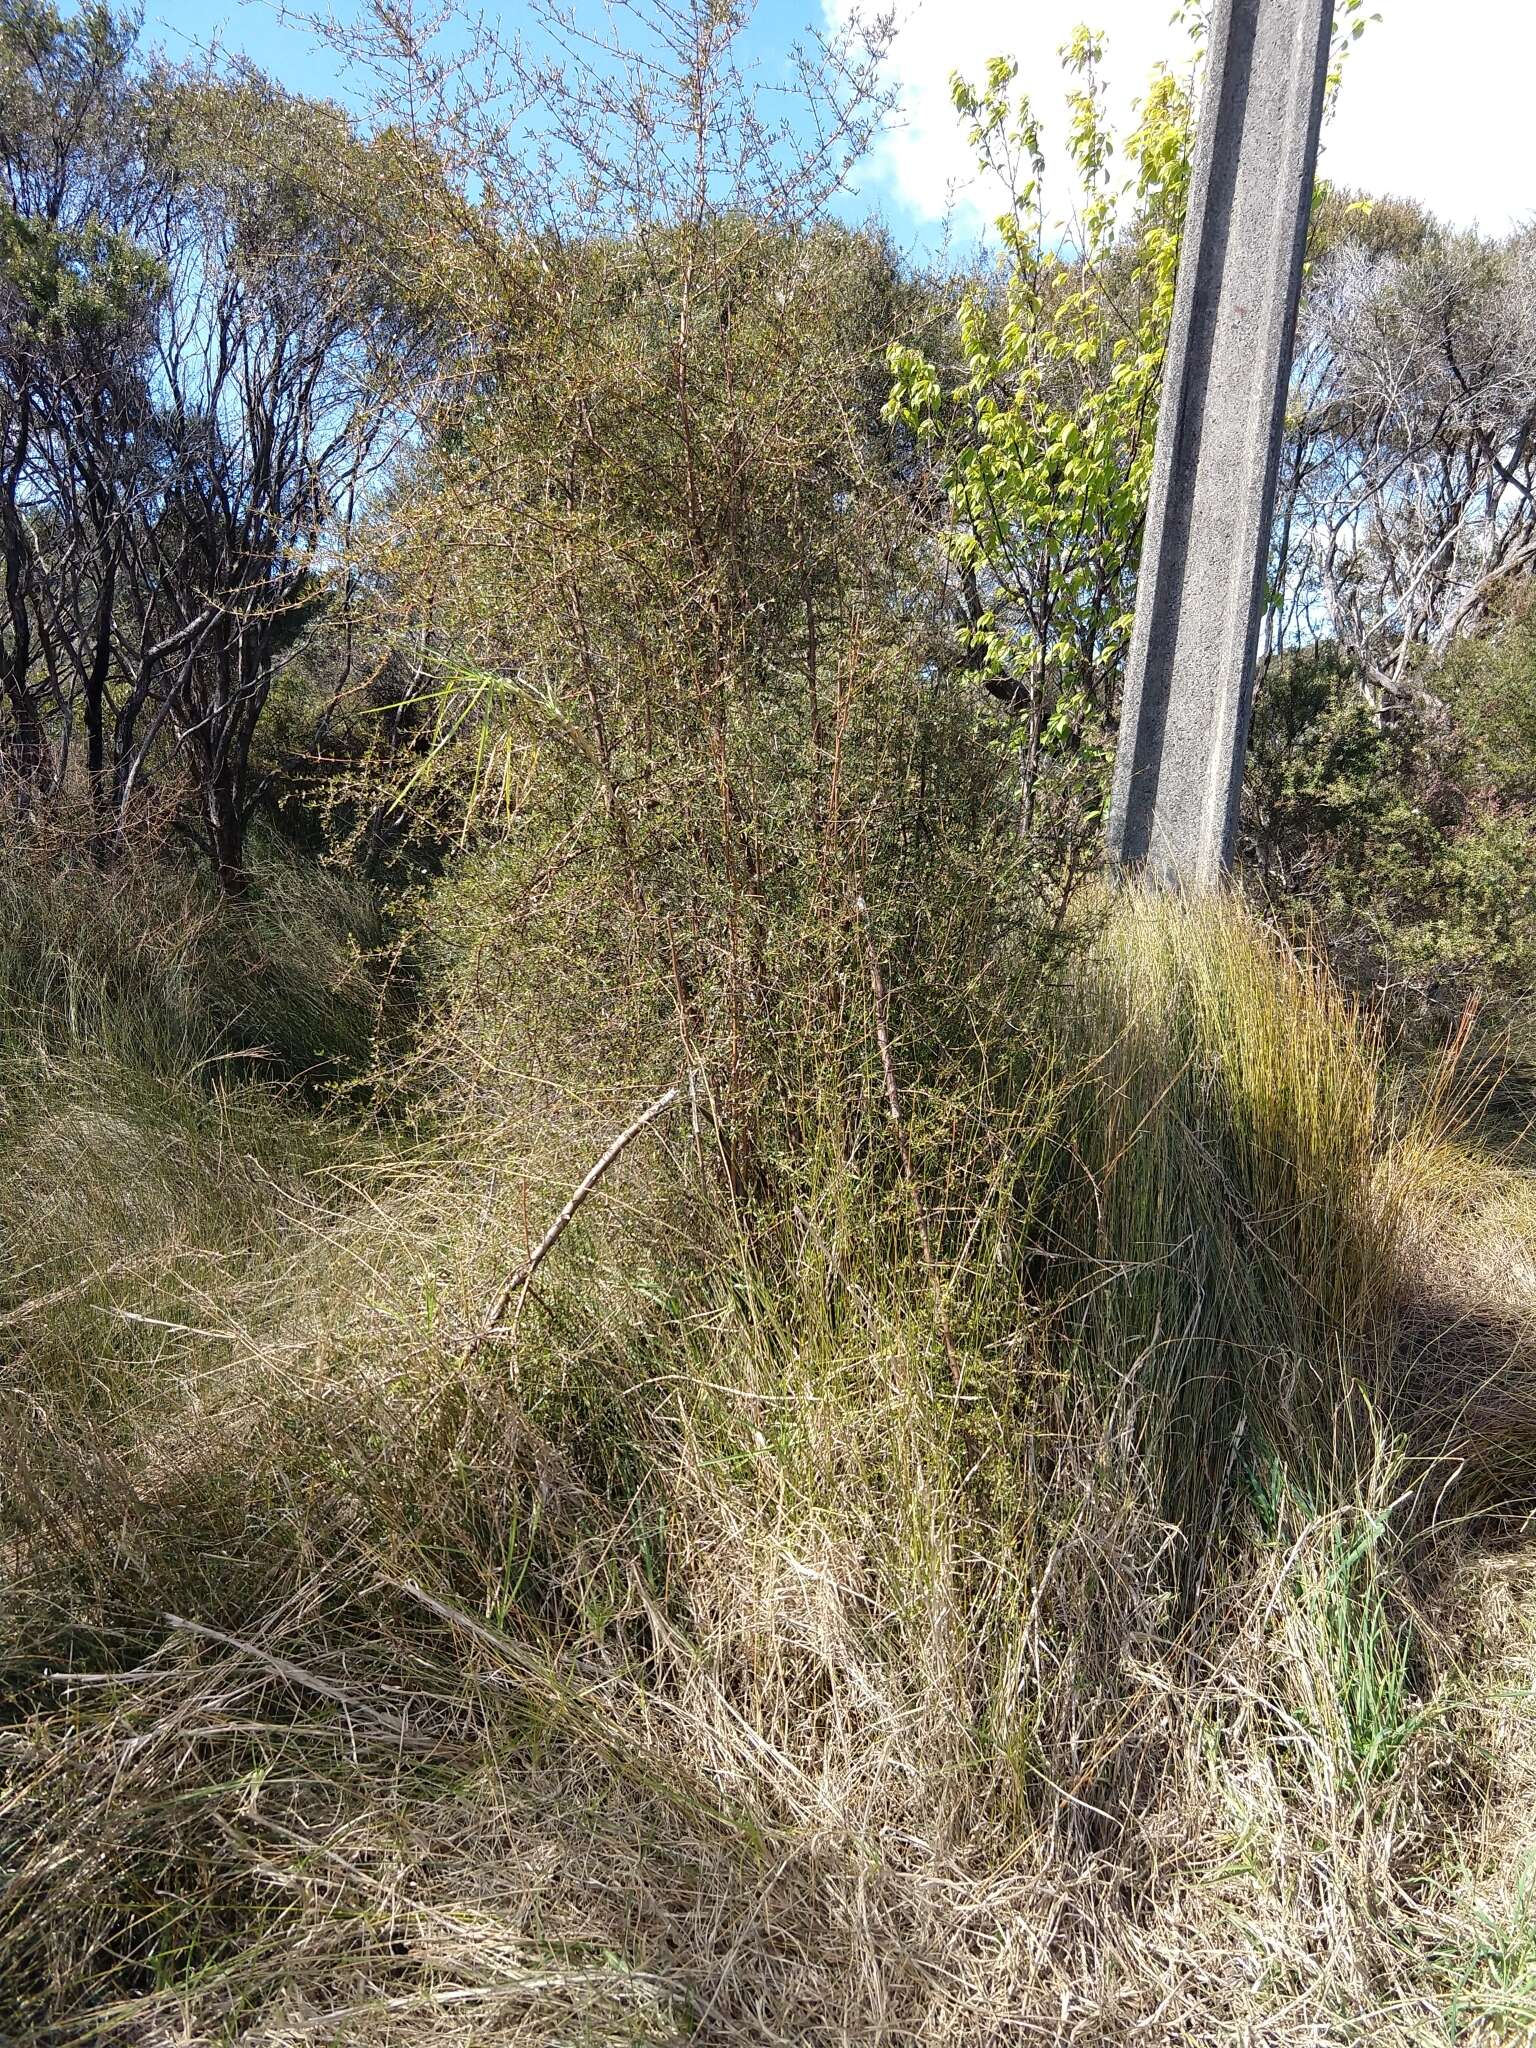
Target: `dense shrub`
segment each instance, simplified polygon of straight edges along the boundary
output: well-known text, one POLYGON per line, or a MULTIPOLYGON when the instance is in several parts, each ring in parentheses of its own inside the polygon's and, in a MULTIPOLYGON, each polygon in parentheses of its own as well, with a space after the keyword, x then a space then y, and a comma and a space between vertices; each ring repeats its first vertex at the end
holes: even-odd
MULTIPOLYGON (((160 847, 46 843, 40 807, 21 807, 0 868, 0 1362, 12 1456, 0 1510, 0 2033, 43 2043, 805 2043, 811 2048, 1251 2041, 1417 2048, 1536 2024, 1526 1876, 1500 1834, 1527 1806, 1529 1645, 1496 1610, 1493 1550, 1536 1493, 1536 1210, 1526 1178, 1463 1143, 1469 1026, 1406 1084, 1387 1058, 1381 994, 1405 989, 1438 1023, 1474 988, 1511 1005, 1530 974, 1519 620, 1377 703, 1328 648, 1273 663, 1257 716, 1246 860, 1271 919, 1233 892, 1198 904, 1082 886, 1121 657, 1187 123, 1166 81, 1147 131, 1137 360, 1056 240, 1017 234, 1012 338, 972 299, 969 394, 952 423, 984 537, 957 598, 919 412, 884 418, 890 361, 938 381, 947 299, 918 292, 881 236, 829 222, 825 201, 877 74, 828 63, 823 128, 769 132, 731 55, 742 17, 704 1, 647 15, 648 46, 592 81, 464 32, 444 64, 395 8, 335 27, 386 86, 373 223, 395 306, 430 308, 439 374, 335 581, 330 633, 262 680, 262 836, 231 903, 160 847), (978 615, 1004 551, 1046 542, 1011 602, 1081 600, 1075 653, 1035 621, 978 615), (1001 523, 966 404, 998 396, 1018 488, 1001 523)), ((1092 38, 1078 38, 1080 168, 1102 170, 1092 38)), ((1034 153, 1001 65, 967 112, 1034 153)), ((1106 277, 1128 256, 1108 210, 1091 248, 1106 277)))
POLYGON ((1532 647, 1528 626, 1517 620, 1486 640, 1466 642, 1413 698, 1385 712, 1371 700, 1354 671, 1327 646, 1288 655, 1269 666, 1256 705, 1244 813, 1245 866, 1280 915, 1300 930, 1310 919, 1354 984, 1439 1030, 1449 1028, 1468 1001, 1489 1003, 1508 1019, 1520 1013, 1536 972, 1536 830, 1524 736, 1532 647))
MULTIPOLYGON (((1365 2011, 1379 2040, 1418 2048, 1449 2011, 1531 2013, 1529 1971, 1462 1975, 1442 1958, 1463 1905, 1437 1888, 1450 1828, 1480 1769, 1454 1661, 1414 1604, 1434 1517, 1480 1501, 1465 1460, 1499 1417, 1503 1487, 1531 1466, 1532 1424, 1519 1345, 1472 1399, 1444 1349, 1428 1382, 1407 1369, 1432 1310, 1449 1329, 1469 1313, 1468 1266, 1441 1307, 1424 1240, 1529 1251, 1530 1209, 1467 1166, 1454 1215, 1434 1194, 1433 1131, 1394 1131, 1373 1050, 1328 984, 1237 911, 1128 904, 1054 993, 1055 1028, 941 1096, 918 1089, 892 1127, 868 1013, 848 1041, 847 1095, 776 1210, 744 1234, 683 1104, 626 1153, 522 1294, 503 1283, 604 1141, 568 1104, 515 1128, 466 1116, 450 1141, 303 1175, 251 1118, 232 1112, 189 1153, 150 1142, 156 1111, 131 1105, 122 1145, 75 1148, 120 1187, 125 1152, 138 1155, 134 1258, 120 1206, 90 1198, 37 1220, 32 1245, 72 1241, 90 1291, 14 1298, 4 1327, 28 1383, 22 1485, 7 1497, 8 1874, 0 1891, 0 1985, 35 2038, 183 2031, 296 2044, 318 2023, 361 2040, 671 2039, 974 2042, 1068 2024, 1097 2038, 1213 2038, 1236 2020, 1284 2039, 1342 2038, 1365 2011), (1297 1868, 1349 1919, 1350 1939, 1318 1941, 1297 1868), (93 1320, 114 1334, 81 1374, 93 1320)), ((12 1129, 0 1154, 12 1216, 41 1181, 38 1136, 12 1129)), ((1490 1940, 1515 1943, 1518 1905, 1489 1901, 1490 1940)))

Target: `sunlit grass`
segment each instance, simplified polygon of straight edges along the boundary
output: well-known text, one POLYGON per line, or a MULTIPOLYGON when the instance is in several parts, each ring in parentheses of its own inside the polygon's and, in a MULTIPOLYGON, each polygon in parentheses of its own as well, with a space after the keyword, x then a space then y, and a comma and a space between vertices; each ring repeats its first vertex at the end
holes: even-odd
POLYGON ((12 1255, 5 1371, 21 1397, 24 1484, 7 1492, 7 1876, 0 1891, 0 1984, 35 2039, 956 2042, 1016 2039, 1448 2042, 1519 2013, 1531 1979, 1517 1889, 1490 1893, 1480 1848, 1506 1796, 1450 1586, 1467 1513, 1511 1506, 1535 1469, 1524 1326, 1463 1244, 1524 1231, 1523 1182, 1458 1150, 1431 1110, 1403 1111, 1370 1032, 1323 976, 1232 905, 1129 900, 1109 912, 1027 1046, 908 1095, 905 1163, 879 1093, 753 1217, 712 1195, 688 1113, 647 1133, 573 1222, 504 1336, 484 1340, 484 1309, 613 1132, 611 1105, 517 1108, 399 1147, 314 1126, 279 1095, 212 1083, 200 1058, 110 1044, 30 1059, 0 1140, 0 1202, 12 1255), (1501 1451, 1472 1481, 1466 1447, 1493 1416, 1501 1451), (1474 1366, 1461 1341, 1471 1307, 1485 1314, 1474 1366))

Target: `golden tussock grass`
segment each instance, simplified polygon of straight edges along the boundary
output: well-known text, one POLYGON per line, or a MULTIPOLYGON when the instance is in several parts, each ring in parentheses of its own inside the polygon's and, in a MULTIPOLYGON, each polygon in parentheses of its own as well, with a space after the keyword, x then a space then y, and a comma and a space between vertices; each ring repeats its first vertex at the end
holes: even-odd
POLYGON ((1519 2042, 1536 2026, 1536 1947, 1517 1821, 1531 1786, 1529 1570, 1511 1543, 1536 1464, 1529 1334, 1536 1209, 1520 1176, 1455 1147, 1442 1096, 1404 1108, 1370 1030, 1325 978, 1229 902, 1186 908, 1132 898, 1114 908, 1007 1073, 908 1095, 903 1159, 878 1092, 858 1142, 812 1157, 772 1211, 743 1217, 710 1191, 688 1101, 626 1152, 492 1336, 483 1311, 624 1117, 540 1108, 414 1146, 294 1142, 270 1102, 173 1090, 175 1142, 157 1142, 157 1090, 126 1058, 88 1091, 71 1053, 9 1113, 0 1154, 0 1213, 15 1257, 2 1322, 18 1475, 6 1489, 0 2033, 41 2042, 845 2044, 1519 2042))

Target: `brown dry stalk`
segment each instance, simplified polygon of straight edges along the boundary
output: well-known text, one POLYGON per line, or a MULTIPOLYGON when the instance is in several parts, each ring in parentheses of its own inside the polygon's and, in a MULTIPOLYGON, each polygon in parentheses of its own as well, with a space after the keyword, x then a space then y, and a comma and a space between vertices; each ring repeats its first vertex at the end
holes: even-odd
POLYGON ((861 893, 854 904, 859 919, 874 1005, 875 1030, 890 1118, 897 1141, 898 1153, 908 1190, 926 1270, 934 1298, 935 1323, 953 1375, 958 1382, 959 1366, 949 1332, 942 1281, 935 1256, 927 1215, 920 1196, 903 1119, 887 1025, 887 993, 875 946, 868 906, 861 893))
POLYGON ((497 1332, 514 1296, 525 1295, 537 1271, 582 1205, 631 1143, 678 1099, 680 1088, 674 1083, 613 1140, 605 1151, 584 1176, 522 1267, 506 1281, 482 1322, 482 1328, 466 1348, 465 1357, 497 1332))

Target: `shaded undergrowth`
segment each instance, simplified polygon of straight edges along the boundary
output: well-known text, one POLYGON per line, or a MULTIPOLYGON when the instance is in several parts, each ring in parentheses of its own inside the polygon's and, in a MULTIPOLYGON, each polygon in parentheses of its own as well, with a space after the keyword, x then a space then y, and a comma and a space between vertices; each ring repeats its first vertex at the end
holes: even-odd
POLYGON ((712 1174, 708 1088, 686 1085, 487 1327, 509 1277, 645 1091, 506 1091, 406 1146, 110 1036, 21 1060, 0 1146, 0 1207, 12 1263, 0 1340, 19 1456, 6 1492, 5 1801, 0 1980, 18 2037, 35 2041, 1412 2042, 1519 2039, 1536 2018, 1524 1875, 1497 1853, 1530 1740, 1471 1545, 1518 1516, 1536 1461, 1529 1339, 1536 1215, 1522 1178, 1459 1150, 1436 1091, 1415 1110, 1396 1100, 1369 1032, 1323 976, 1227 903, 1193 907, 1123 902, 1010 1047, 909 1072, 898 1014, 884 1071, 873 1012, 849 1025, 819 1133, 768 1199, 743 1209, 712 1174))

